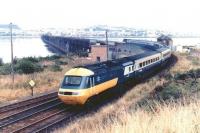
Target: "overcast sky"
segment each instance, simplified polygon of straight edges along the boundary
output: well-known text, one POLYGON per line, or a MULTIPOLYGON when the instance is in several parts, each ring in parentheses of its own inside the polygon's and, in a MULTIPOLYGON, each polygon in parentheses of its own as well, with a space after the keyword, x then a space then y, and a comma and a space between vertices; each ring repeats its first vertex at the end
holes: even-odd
POLYGON ((12 22, 18 25, 23 28, 43 28, 51 27, 55 28, 70 27, 79 27, 93 25, 97 25, 124 26, 140 28, 159 29, 173 31, 196 32, 200 33, 199 28, 200 30, 200 2, 197 0, 0 0, 0 23, 3 24, 12 22))

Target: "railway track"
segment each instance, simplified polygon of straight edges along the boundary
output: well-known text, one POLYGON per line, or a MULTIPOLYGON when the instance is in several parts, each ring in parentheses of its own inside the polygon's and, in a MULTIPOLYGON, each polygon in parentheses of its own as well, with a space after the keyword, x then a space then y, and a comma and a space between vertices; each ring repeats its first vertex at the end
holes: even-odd
POLYGON ((33 98, 26 100, 25 100, 15 103, 0 107, 0 118, 6 114, 12 113, 12 111, 17 111, 17 110, 19 111, 24 109, 27 108, 32 107, 30 106, 35 105, 41 103, 42 101, 46 101, 53 98, 57 97, 57 92, 53 92, 53 93, 46 94, 38 97, 33 98))
POLYGON ((0 132, 3 133, 19 133, 23 132, 24 133, 43 132, 48 130, 55 125, 65 120, 71 120, 71 118, 76 116, 81 113, 80 111, 65 105, 58 99, 57 94, 58 93, 51 93, 46 95, 26 100, 16 103, 0 107, 0 132))

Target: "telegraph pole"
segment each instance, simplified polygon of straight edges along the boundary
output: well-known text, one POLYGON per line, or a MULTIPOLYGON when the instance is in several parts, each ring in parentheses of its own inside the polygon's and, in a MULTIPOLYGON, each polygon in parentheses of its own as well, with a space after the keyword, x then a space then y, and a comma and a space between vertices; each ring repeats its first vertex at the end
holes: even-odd
POLYGON ((108 33, 107 35, 108 30, 106 30, 106 38, 107 50, 107 60, 109 60, 108 57, 109 47, 108 44, 109 46, 108 41, 108 33))
POLYGON ((14 66, 13 61, 13 48, 12 35, 12 23, 10 23, 10 37, 11 41, 10 39, 11 43, 11 68, 12 82, 12 89, 14 89, 14 68, 13 64, 14 66))

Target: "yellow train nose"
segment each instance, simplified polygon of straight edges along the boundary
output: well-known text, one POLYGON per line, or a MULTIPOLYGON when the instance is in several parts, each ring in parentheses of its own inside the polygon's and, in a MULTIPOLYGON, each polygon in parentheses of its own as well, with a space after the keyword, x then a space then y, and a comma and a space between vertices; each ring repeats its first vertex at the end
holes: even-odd
POLYGON ((66 104, 75 105, 82 105, 86 102, 87 98, 86 96, 76 95, 70 95, 58 94, 59 99, 66 104))

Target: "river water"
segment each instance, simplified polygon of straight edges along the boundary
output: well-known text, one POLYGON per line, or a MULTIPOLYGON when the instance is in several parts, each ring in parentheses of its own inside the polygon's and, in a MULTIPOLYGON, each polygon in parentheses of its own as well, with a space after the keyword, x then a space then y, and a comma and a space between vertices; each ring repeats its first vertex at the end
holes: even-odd
MULTIPOLYGON (((15 57, 19 58, 32 56, 39 57, 39 56, 44 57, 49 55, 53 55, 46 47, 41 38, 15 38, 14 40, 13 38, 14 56, 15 57)), ((0 38, 0 58, 2 58, 4 62, 10 62, 11 58, 11 54, 10 39, 8 38, 0 38)), ((173 38, 173 44, 176 45, 200 45, 200 38, 173 38)), ((124 39, 120 38, 108 38, 109 41, 121 41, 124 39)), ((155 41, 157 40, 154 38, 136 38, 134 39, 139 39, 155 41)), ((103 38, 99 38, 99 40, 106 40, 103 38)))
MULTIPOLYGON (((50 55, 52 55, 52 53, 48 51, 43 42, 40 38, 16 38, 14 39, 13 40, 13 45, 14 57, 20 58, 25 57, 33 56, 34 57, 40 57, 38 56, 44 57, 50 55)), ((0 58, 4 59, 3 60, 3 62, 10 62, 11 60, 11 52, 10 39, 8 38, 0 38, 0 58)))

